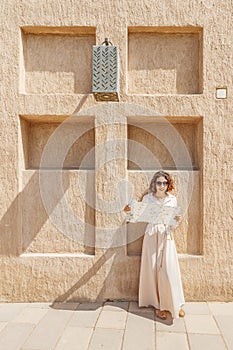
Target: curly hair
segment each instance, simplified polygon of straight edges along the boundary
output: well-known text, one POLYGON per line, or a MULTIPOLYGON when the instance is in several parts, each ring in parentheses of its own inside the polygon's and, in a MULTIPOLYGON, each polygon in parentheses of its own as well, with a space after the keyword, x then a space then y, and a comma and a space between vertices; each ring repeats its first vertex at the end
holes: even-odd
POLYGON ((139 200, 140 201, 142 201, 143 197, 147 194, 151 193, 156 193, 156 182, 158 178, 162 176, 163 178, 164 176, 168 183, 168 185, 166 191, 167 192, 168 192, 174 189, 174 184, 173 180, 170 175, 166 172, 162 171, 159 171, 155 173, 150 183, 150 185, 148 189, 143 193, 139 200))

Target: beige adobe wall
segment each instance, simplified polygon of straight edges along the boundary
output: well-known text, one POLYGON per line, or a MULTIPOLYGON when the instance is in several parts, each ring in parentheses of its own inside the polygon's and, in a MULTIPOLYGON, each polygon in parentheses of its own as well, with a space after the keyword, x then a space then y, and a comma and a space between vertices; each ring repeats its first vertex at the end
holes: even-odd
POLYGON ((0 212, 0 300, 5 301, 104 300, 115 299, 137 300, 138 283, 143 225, 126 226, 117 197, 124 180, 128 179, 134 186, 136 198, 146 188, 153 173, 161 165, 173 175, 181 207, 189 193, 189 178, 194 179, 189 208, 175 234, 186 301, 211 300, 232 300, 233 261, 232 212, 232 112, 233 108, 232 67, 232 42, 233 38, 231 2, 218 0, 188 1, 125 1, 102 0, 95 2, 84 0, 36 1, 4 0, 1 5, 0 58, 0 96, 0 135, 0 187, 1 191, 0 212), (102 43, 106 36, 120 49, 120 103, 96 103, 91 92, 91 46, 102 43), (179 147, 161 127, 158 116, 163 116, 182 138, 190 155, 192 168, 179 155, 179 147), (149 130, 160 130, 161 138, 170 145, 168 151, 158 139, 148 134, 149 130), (145 147, 151 156, 133 150, 130 140, 145 147), (216 99, 216 88, 227 88, 227 99, 216 99), (54 132, 57 137, 45 160, 43 155, 54 132), (63 147, 71 138, 74 142, 64 154, 63 147), (61 194, 56 188, 57 178, 63 186, 61 194), (62 171, 58 171, 61 157, 65 160, 62 171), (39 166, 42 159, 44 168, 40 179, 39 166), (43 187, 40 181, 48 181, 49 186, 43 187), (143 169, 136 168, 135 157, 143 169), (174 151, 176 162, 169 151, 174 151), (150 156, 156 160, 151 165, 150 156))
POLYGON ((200 76, 199 69, 200 49, 199 42, 201 34, 201 30, 194 32, 191 31, 186 33, 173 27, 167 28, 162 31, 156 28, 150 32, 147 31, 143 28, 133 28, 129 30, 128 65, 128 91, 133 94, 195 94, 201 92, 200 76))

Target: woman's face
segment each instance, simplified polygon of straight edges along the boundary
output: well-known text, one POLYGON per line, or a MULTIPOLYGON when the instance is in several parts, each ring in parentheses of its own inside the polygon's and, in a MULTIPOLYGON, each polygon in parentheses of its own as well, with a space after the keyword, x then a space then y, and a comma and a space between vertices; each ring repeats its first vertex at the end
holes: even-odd
POLYGON ((167 191, 168 183, 165 177, 163 176, 159 176, 161 177, 157 178, 155 183, 156 185, 156 192, 159 194, 163 194, 167 191))

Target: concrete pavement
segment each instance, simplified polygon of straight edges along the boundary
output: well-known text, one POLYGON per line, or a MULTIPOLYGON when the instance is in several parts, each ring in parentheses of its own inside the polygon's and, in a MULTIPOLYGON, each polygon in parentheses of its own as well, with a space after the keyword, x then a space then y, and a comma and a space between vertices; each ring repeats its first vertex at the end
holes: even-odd
POLYGON ((185 317, 173 320, 169 316, 165 322, 156 318, 153 308, 138 308, 137 302, 107 302, 103 303, 0 303, 0 350, 7 350, 74 350, 150 350, 154 349, 159 350, 171 349, 178 350, 200 350, 208 348, 212 350, 233 350, 233 302, 226 303, 214 302, 187 302, 184 308, 186 313, 185 317))

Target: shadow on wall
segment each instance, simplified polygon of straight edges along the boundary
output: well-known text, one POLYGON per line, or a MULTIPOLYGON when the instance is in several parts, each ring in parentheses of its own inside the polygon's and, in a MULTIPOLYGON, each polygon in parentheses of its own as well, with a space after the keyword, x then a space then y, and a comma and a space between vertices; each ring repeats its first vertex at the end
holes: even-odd
POLYGON ((95 35, 81 36, 58 35, 46 33, 46 35, 27 33, 23 33, 23 57, 25 69, 25 88, 26 92, 33 93, 89 93, 91 89, 91 77, 89 73, 91 70, 92 45, 95 45, 95 35))
POLYGON ((161 93, 184 94, 192 94, 201 93, 200 70, 200 40, 199 33, 150 33, 145 33, 129 33, 129 91, 136 94, 145 93, 161 93))
MULTIPOLYGON (((82 206, 84 226, 82 234, 83 240, 83 247, 80 247, 80 244, 62 234, 49 222, 49 213, 46 212, 40 195, 39 176, 39 170, 31 170, 24 171, 22 175, 24 184, 24 188, 16 197, 0 220, 0 255, 11 256, 19 256, 28 250, 41 253, 46 252, 61 252, 80 251, 85 254, 94 254, 94 209, 86 203, 82 206), (44 233, 40 240, 34 243, 43 228, 44 233), (93 232, 89 232, 85 223, 91 224, 89 226, 93 227, 93 232), (56 238, 51 240, 51 235, 56 238), (52 245, 55 240, 56 246, 52 245), (92 244, 90 245, 90 238, 92 244)), ((71 176, 62 176, 63 193, 66 193, 70 187, 71 197, 77 186, 77 179, 75 173, 71 180, 71 176)), ((86 190, 95 184, 93 182, 94 177, 91 173, 87 173, 86 178, 87 183, 86 190)), ((55 192, 53 198, 53 204, 50 209, 51 213, 62 198, 55 192)), ((80 101, 74 112, 74 114, 80 110, 87 99, 88 95, 84 95, 80 101)), ((84 197, 87 197, 85 192, 84 197)), ((75 194, 77 195, 77 189, 75 194)))
POLYGON ((65 277, 67 281, 63 283, 64 288, 59 288, 59 291, 64 290, 61 294, 56 297, 51 305, 52 308, 61 308, 66 307, 66 304, 72 302, 90 302, 90 297, 84 291, 83 295, 83 286, 88 289, 92 289, 92 293, 94 297, 95 302, 101 301, 120 300, 137 300, 139 271, 140 269, 140 258, 135 260, 131 259, 126 256, 125 235, 125 231, 120 227, 114 234, 110 247, 104 251, 101 249, 90 267, 73 283, 72 273, 65 277), (132 273, 136 277, 132 279, 132 273), (120 240, 123 244, 119 244, 120 240), (116 245, 116 241, 119 245, 116 245))
MULTIPOLYGON (((101 256, 93 265, 88 271, 84 273, 80 279, 70 288, 64 293, 56 298, 52 304, 51 307, 55 307, 56 303, 63 303, 68 301, 66 300, 72 301, 72 295, 76 293, 83 285, 85 285, 90 281, 92 277, 96 275, 100 269, 104 267, 104 266, 108 261, 109 260, 113 258, 113 263, 116 258, 116 250, 114 249, 110 249, 105 252, 101 256)), ((106 288, 107 278, 105 278, 103 285, 96 298, 96 300, 100 300, 104 298, 106 288)))
MULTIPOLYGON (((94 254, 94 240, 90 247, 90 240, 94 239, 94 221, 93 223, 94 213, 93 208, 84 203, 81 209, 77 209, 83 211, 83 224, 79 226, 80 230, 78 237, 83 239, 78 241, 69 236, 62 233, 54 225, 49 216, 53 212, 54 212, 62 199, 63 193, 72 209, 72 196, 77 179, 75 174, 63 173, 62 181, 63 189, 62 194, 50 187, 50 199, 52 198, 50 205, 50 212, 46 211, 41 196, 39 182, 40 180, 39 171, 24 172, 25 187, 18 195, 0 221, 0 255, 11 256, 20 256, 23 252, 38 253, 53 253, 76 252, 90 254, 94 254), (91 233, 89 227, 91 227, 91 233)), ((86 179, 88 185, 93 182, 93 178, 90 174, 86 179)), ((47 171, 48 175, 55 176, 56 173, 47 171)))
MULTIPOLYGON (((48 215, 45 210, 42 201, 39 190, 39 172, 34 172, 25 186, 22 192, 20 192, 0 221, 0 255, 18 256, 24 252, 40 231, 43 226, 48 219, 48 215), (30 203, 27 207, 22 209, 24 202, 27 197, 30 203), (30 230, 23 231, 24 229, 22 228, 29 224, 30 230), (22 222, 26 210, 27 212, 26 217, 26 221, 22 222), (33 212, 38 214, 34 216, 31 215, 33 212)), ((68 189, 68 183, 66 183, 64 188, 68 189)), ((61 199, 57 198, 57 202, 61 199)))

